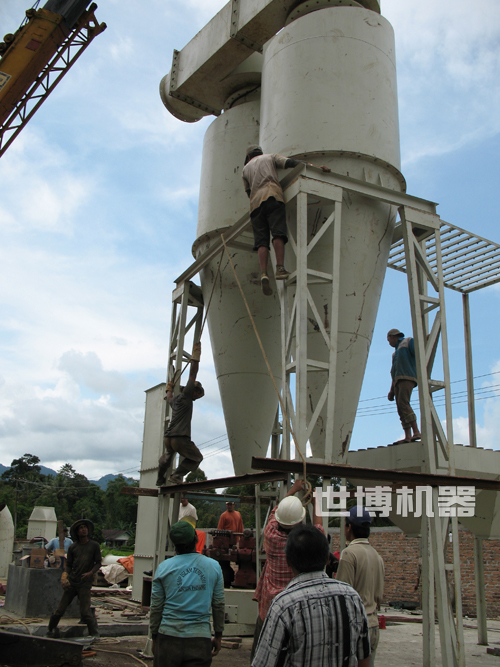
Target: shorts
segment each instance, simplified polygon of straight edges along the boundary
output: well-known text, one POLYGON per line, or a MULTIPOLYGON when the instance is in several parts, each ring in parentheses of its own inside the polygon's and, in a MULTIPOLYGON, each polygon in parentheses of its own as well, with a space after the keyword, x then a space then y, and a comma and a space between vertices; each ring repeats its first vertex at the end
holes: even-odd
POLYGON ((266 200, 255 210, 251 214, 251 220, 254 236, 254 245, 253 250, 257 251, 259 247, 265 247, 270 248, 270 234, 274 240, 276 238, 282 238, 285 244, 288 241, 286 219, 286 209, 284 203, 276 200, 273 196, 266 200))

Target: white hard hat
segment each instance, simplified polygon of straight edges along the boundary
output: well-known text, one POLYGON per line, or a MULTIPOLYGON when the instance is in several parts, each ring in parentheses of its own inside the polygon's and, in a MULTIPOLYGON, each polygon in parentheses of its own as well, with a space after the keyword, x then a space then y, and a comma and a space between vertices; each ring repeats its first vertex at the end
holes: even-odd
POLYGON ((303 521, 306 511, 298 497, 292 496, 284 498, 279 504, 275 514, 276 521, 286 527, 291 527, 303 521))

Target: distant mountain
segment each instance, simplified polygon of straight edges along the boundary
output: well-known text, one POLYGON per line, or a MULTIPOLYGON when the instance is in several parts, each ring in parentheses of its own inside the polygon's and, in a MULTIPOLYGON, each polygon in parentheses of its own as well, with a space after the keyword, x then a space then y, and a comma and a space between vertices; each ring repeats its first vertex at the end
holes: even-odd
MULTIPOLYGON (((41 474, 52 476, 56 476, 57 472, 52 469, 49 468, 42 465, 40 465, 40 469, 41 474)), ((0 475, 1 475, 11 467, 9 466, 5 466, 2 464, 0 464, 0 475)))
POLYGON ((56 476, 57 474, 57 472, 52 469, 46 467, 42 465, 40 465, 40 473, 44 475, 52 476, 56 476))
POLYGON ((106 491, 107 486, 109 481, 111 481, 115 479, 118 475, 111 474, 107 474, 96 481, 97 480, 88 480, 90 481, 98 486, 103 490, 106 491))
MULTIPOLYGON (((98 480, 88 480, 92 483, 95 484, 105 491, 107 487, 109 481, 112 481, 120 475, 111 474, 107 474, 98 480)), ((40 469, 41 474, 52 476, 56 476, 57 472, 45 466, 40 465, 41 471, 40 469)), ((5 466, 2 464, 0 464, 0 476, 7 470, 11 467, 9 466, 5 466)))

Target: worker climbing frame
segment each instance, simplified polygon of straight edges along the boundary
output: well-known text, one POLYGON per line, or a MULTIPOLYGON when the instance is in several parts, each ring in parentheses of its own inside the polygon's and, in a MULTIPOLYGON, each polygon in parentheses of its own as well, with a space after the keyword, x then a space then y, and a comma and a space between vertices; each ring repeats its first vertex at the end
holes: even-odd
MULTIPOLYGON (((278 287, 282 312, 281 324, 283 378, 281 409, 273 429, 273 456, 287 461, 292 458, 291 439, 296 440, 295 457, 299 458, 299 450, 304 452, 314 430, 320 424, 326 435, 324 456, 307 459, 327 463, 345 463, 349 443, 333 437, 335 413, 335 385, 338 344, 341 256, 342 210, 351 195, 357 195, 387 204, 399 211, 400 222, 391 233, 392 249, 404 242, 404 251, 399 251, 399 266, 389 265, 407 274, 416 355, 424 457, 422 473, 455 475, 444 287, 450 287, 443 278, 441 234, 451 226, 439 220, 434 203, 367 182, 336 174, 324 174, 300 164, 281 181, 285 196, 289 234, 287 265, 291 272, 289 279, 278 287), (330 269, 319 271, 315 266, 315 252, 330 235, 330 269), (433 399, 436 391, 444 392, 446 409, 446 433, 442 426, 433 399), (317 297, 318 287, 327 286, 330 291, 329 311, 322 312, 317 297), (306 324, 312 323, 323 345, 308 348, 306 324), (313 373, 322 383, 317 392, 318 400, 314 405, 307 390, 313 373), (442 363, 442 379, 435 379, 435 359, 442 363), (317 202, 322 204, 323 217, 318 225, 317 202)), ((464 666, 458 528, 457 517, 439 517, 437 490, 434 486, 422 524, 424 643, 424 665, 430 667, 435 661, 434 590, 436 595, 443 665, 464 666), (452 572, 456 595, 456 622, 450 604, 447 581, 447 572, 452 572), (447 564, 445 554, 449 536, 452 542, 452 562, 447 564)), ((200 339, 204 306, 201 290, 191 281, 203 267, 219 255, 219 269, 224 250, 233 243, 241 249, 238 237, 250 228, 250 218, 247 213, 218 239, 177 279, 173 300, 168 379, 177 382, 184 363, 189 363, 190 355, 184 348, 186 334, 194 327, 194 340, 200 339), (195 314, 189 319, 188 310, 194 308, 195 314)), ((180 494, 168 495, 165 487, 160 494, 155 566, 164 558, 168 525, 177 520, 180 494)), ((282 484, 272 489, 276 500, 285 492, 282 484)), ((262 546, 262 526, 257 522, 257 544, 262 546)), ((259 487, 256 491, 257 509, 263 493, 259 487)))
MULTIPOLYGON (((174 385, 173 393, 175 397, 179 393, 182 372, 186 369, 190 362, 190 355, 184 348, 186 335, 192 330, 195 342, 200 340, 203 323, 204 304, 202 290, 190 281, 185 281, 173 291, 167 381, 172 381, 174 385)), ((159 504, 156 547, 153 564, 153 571, 155 571, 158 564, 164 560, 166 553, 174 554, 166 548, 169 528, 178 518, 180 499, 180 494, 176 493, 173 497, 169 495, 159 496, 159 504)), ((171 406, 167 403, 163 432, 168 426, 171 415, 171 406)), ((175 466, 174 464, 167 472, 167 477, 175 466)))

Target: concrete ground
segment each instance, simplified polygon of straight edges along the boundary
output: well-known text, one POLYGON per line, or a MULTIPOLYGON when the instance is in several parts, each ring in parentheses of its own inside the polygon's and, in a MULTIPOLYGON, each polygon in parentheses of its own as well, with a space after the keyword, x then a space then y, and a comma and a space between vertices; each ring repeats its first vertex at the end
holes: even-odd
MULTIPOLYGON (((422 624, 403 623, 396 625, 390 625, 382 631, 376 662, 379 667, 409 667, 422 665, 422 624)), ((138 650, 144 648, 145 638, 137 637, 123 637, 117 640, 105 639, 91 649, 96 649, 96 656, 83 659, 83 667, 126 667, 139 664, 136 659, 122 653, 129 653, 140 658, 149 667, 153 662, 140 657, 138 650), (106 651, 116 651, 120 653, 110 653, 106 651)), ((500 667, 500 658, 486 654, 486 646, 477 646, 477 630, 469 628, 464 628, 467 667, 500 667)), ((241 648, 234 650, 224 649, 213 659, 212 667, 249 667, 250 663, 251 638, 243 638, 241 648)), ((500 621, 488 623, 490 647, 500 647, 500 621)), ((439 652, 439 633, 436 625, 436 656, 435 667, 449 667, 443 666, 439 652)))
MULTIPOLYGON (((377 652, 376 664, 380 667, 410 667, 422 665, 422 625, 418 623, 403 623, 388 626, 381 633, 380 643, 377 652)), ((152 660, 143 658, 140 652, 145 648, 146 636, 123 636, 121 637, 105 637, 97 644, 90 647, 90 651, 95 651, 96 655, 84 658, 82 662, 83 667, 126 667, 142 663, 148 667, 152 667, 152 660)), ((500 667, 500 658, 486 653, 486 646, 477 646, 477 630, 470 628, 464 628, 465 641, 466 663, 467 667, 500 667)), ((242 640, 240 648, 235 650, 223 648, 219 655, 214 658, 212 667, 249 667, 252 639, 245 636, 242 640)), ((500 621, 488 622, 489 640, 489 647, 500 647, 500 621)), ((436 625, 436 659, 432 667, 450 667, 442 663, 439 648, 439 633, 436 625)))
MULTIPOLYGON (((83 659, 82 663, 83 667, 125 667, 139 664, 138 659, 148 667, 152 666, 152 660, 143 658, 140 653, 145 648, 148 623, 147 617, 132 616, 130 610, 123 611, 112 604, 102 605, 97 598, 95 605, 102 641, 89 648, 97 654, 83 659)), ((423 665, 422 630, 421 617, 413 612, 398 611, 387 608, 381 610, 387 620, 387 628, 380 631, 380 643, 377 652, 376 664, 380 667, 410 667, 423 665), (398 622, 405 619, 418 622, 398 622)), ((500 667, 500 658, 486 653, 486 646, 477 646, 477 632, 475 619, 464 618, 464 627, 466 667, 500 667)), ((223 648, 220 654, 213 659, 213 667, 249 667, 252 641, 251 637, 244 637, 238 649, 223 648)), ((500 619, 488 620, 488 630, 489 648, 500 648, 500 619)), ((76 620, 63 618, 59 624, 63 635, 68 630, 73 636, 86 634, 86 626, 76 625, 76 620)), ((29 623, 30 632, 39 636, 45 636, 48 619, 33 619, 30 624, 27 618, 22 620, 29 623)), ((9 632, 15 628, 26 632, 22 623, 7 623, 7 613, 0 607, 0 628, 9 632)), ((436 657, 432 667, 451 667, 441 663, 439 629, 436 624, 436 657)), ((9 618, 16 615, 8 613, 9 618)))

